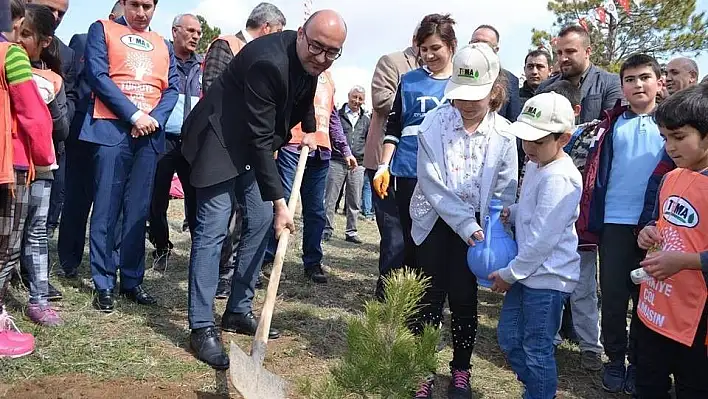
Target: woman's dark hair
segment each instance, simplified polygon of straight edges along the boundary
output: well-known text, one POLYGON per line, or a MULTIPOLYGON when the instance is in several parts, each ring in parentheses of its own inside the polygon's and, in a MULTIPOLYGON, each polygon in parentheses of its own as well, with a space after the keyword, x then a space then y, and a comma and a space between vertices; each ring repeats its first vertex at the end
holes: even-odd
POLYGON ((11 13, 11 17, 13 21, 17 20, 19 18, 23 17, 25 14, 25 0, 12 0, 10 5, 11 13))
POLYGON ((58 40, 54 38, 55 33, 56 21, 53 13, 48 7, 31 3, 25 6, 25 19, 23 23, 30 30, 35 33, 38 40, 43 40, 51 37, 52 39, 50 44, 47 48, 43 49, 40 55, 40 59, 46 64, 49 69, 61 76, 62 76, 60 51, 59 49, 58 40))
POLYGON ((415 37, 416 44, 419 46, 423 44, 428 37, 436 34, 440 37, 442 42, 450 49, 453 54, 456 51, 457 41, 454 28, 455 22, 450 16, 450 14, 429 14, 423 18, 416 32, 415 37))

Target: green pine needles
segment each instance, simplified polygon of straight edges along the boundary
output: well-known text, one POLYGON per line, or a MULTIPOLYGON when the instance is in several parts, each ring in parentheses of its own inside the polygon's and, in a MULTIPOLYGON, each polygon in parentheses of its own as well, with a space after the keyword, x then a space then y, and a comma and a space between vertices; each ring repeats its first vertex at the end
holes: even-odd
POLYGON ((353 317, 348 321, 347 342, 347 350, 341 362, 331 369, 331 378, 323 383, 311 396, 317 398, 349 397, 378 398, 409 398, 423 379, 434 372, 437 366, 436 348, 440 335, 438 329, 426 325, 422 335, 416 336, 409 331, 408 324, 416 314, 419 302, 429 282, 428 278, 422 278, 414 271, 403 269, 395 272, 385 280, 385 302, 367 301, 363 314, 353 317))

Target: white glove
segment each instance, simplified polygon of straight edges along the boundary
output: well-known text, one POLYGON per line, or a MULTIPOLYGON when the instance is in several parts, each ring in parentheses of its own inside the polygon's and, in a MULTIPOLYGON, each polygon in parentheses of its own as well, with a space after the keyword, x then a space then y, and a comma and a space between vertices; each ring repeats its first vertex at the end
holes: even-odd
POLYGON ((45 78, 37 74, 33 74, 33 78, 39 90, 40 95, 45 103, 45 104, 49 104, 55 99, 56 95, 54 91, 54 86, 52 82, 45 78))

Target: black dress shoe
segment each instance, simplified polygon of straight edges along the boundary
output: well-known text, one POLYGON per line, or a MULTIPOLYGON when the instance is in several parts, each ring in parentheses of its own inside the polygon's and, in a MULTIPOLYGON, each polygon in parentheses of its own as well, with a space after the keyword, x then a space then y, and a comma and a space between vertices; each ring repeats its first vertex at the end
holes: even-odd
POLYGON ((215 297, 217 299, 228 299, 230 295, 231 287, 231 281, 228 279, 219 279, 219 281, 215 297))
MULTIPOLYGON (((226 311, 222 317, 222 330, 230 332, 254 336, 258 325, 258 321, 252 312, 244 313, 233 313, 226 311)), ((272 327, 269 331, 269 339, 276 339, 280 337, 280 332, 272 327)))
POLYGON ((114 309, 114 295, 112 290, 95 290, 93 304, 96 309, 102 312, 107 313, 112 313, 114 309))
POLYGON ((322 236, 322 241, 328 242, 329 241, 330 241, 332 237, 332 233, 328 232, 324 232, 322 236))
POLYGON ((43 298, 49 301, 58 301, 62 300, 63 296, 63 294, 50 283, 48 283, 48 293, 43 298))
POLYGON ((152 305, 157 303, 156 299, 153 297, 143 289, 142 284, 128 290, 121 289, 120 293, 128 299, 141 305, 152 305))
POLYGON ((225 370, 229 368, 229 359, 223 347, 218 330, 214 326, 192 330, 190 337, 190 346, 196 353, 197 358, 213 368, 219 370, 225 370))
POLYGON ((321 265, 317 265, 305 268, 304 273, 306 278, 317 284, 323 284, 327 283, 327 278, 324 273, 321 265))
POLYGON ((64 270, 63 273, 63 277, 67 279, 74 279, 78 278, 78 271, 77 269, 73 269, 71 270, 64 270))
POLYGON ((354 235, 355 236, 346 236, 344 241, 356 244, 362 244, 363 242, 358 236, 354 235))

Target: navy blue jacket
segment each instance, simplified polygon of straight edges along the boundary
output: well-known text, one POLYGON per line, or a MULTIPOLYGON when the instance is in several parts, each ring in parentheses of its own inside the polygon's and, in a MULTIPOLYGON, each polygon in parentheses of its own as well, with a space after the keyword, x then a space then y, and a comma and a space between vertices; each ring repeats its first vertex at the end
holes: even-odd
POLYGON ((501 69, 504 74, 505 72, 508 83, 507 94, 507 100, 502 106, 498 113, 509 121, 514 122, 520 114, 522 105, 519 96, 519 81, 517 77, 506 69, 501 69))

